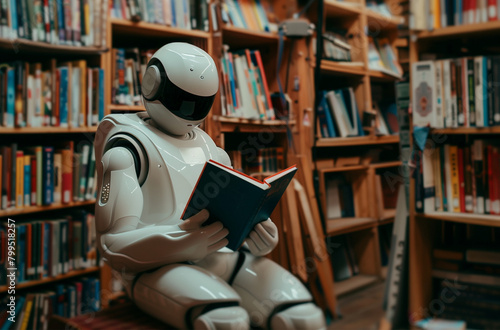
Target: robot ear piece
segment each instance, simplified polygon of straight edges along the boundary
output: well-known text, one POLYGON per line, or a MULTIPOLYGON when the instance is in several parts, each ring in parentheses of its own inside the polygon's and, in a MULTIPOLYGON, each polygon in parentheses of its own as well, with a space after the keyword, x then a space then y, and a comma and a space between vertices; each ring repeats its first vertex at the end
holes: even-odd
POLYGON ((161 84, 161 78, 160 71, 156 65, 150 65, 147 69, 143 78, 141 86, 141 90, 143 95, 146 100, 152 101, 156 99, 159 88, 161 84))

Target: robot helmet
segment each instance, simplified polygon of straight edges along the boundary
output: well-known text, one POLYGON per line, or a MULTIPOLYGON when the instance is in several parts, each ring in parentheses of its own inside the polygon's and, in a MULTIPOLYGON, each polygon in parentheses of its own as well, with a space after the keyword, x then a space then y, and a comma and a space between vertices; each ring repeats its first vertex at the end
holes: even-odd
POLYGON ((219 84, 216 66, 211 56, 200 48, 190 44, 181 42, 167 44, 156 51, 148 64, 142 81, 141 90, 146 109, 154 122, 167 132, 176 135, 184 135, 200 124, 208 114, 212 106, 219 84))

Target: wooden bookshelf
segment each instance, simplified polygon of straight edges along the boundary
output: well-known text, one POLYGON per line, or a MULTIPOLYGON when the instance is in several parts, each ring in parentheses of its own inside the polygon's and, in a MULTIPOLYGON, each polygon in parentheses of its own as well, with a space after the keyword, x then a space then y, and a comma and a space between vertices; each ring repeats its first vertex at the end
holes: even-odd
MULTIPOLYGON (((437 212, 417 213, 415 209, 415 183, 412 179, 410 189, 409 254, 409 281, 410 285, 408 293, 409 310, 407 315, 412 315, 413 322, 429 317, 423 310, 428 308, 438 293, 433 285, 435 273, 434 266, 433 249, 438 245, 445 248, 446 240, 454 238, 454 233, 442 229, 446 227, 467 227, 467 231, 477 228, 488 231, 500 227, 500 216, 494 215, 467 213, 437 212)), ((422 54, 433 56, 435 53, 440 59, 466 57, 469 53, 462 53, 462 49, 472 49, 468 47, 474 44, 474 55, 488 55, 493 54, 488 41, 500 37, 500 21, 492 21, 490 22, 451 26, 430 31, 411 31, 409 59, 411 64, 423 59, 422 54), (457 48, 449 46, 453 44, 461 45, 457 48)), ((483 139, 495 139, 500 132, 500 127, 459 127, 457 128, 449 128, 431 129, 431 133, 438 138, 448 136, 466 140, 483 139)), ((461 248, 466 249, 472 245, 467 238, 462 238, 460 242, 461 248)), ((458 272, 453 274, 453 281, 460 281, 462 275, 458 272)), ((466 321, 468 315, 463 315, 466 321)))
MULTIPOLYGON (((45 284, 53 283, 64 280, 70 279, 72 278, 91 274, 99 271, 101 267, 90 267, 90 268, 78 270, 71 271, 65 274, 63 274, 53 277, 49 277, 38 280, 26 281, 27 282, 16 283, 15 289, 18 290, 26 289, 45 284)), ((4 294, 9 290, 8 286, 0 286, 0 294, 4 294)))
POLYGON ((66 204, 55 204, 44 206, 34 206, 19 208, 15 208, 4 210, 0 210, 0 218, 9 217, 18 215, 22 215, 35 213, 52 211, 70 208, 77 207, 81 207, 94 205, 96 201, 94 200, 90 200, 88 201, 77 202, 73 202, 66 204))
MULTIPOLYGON (((402 163, 398 160, 396 148, 400 141, 399 134, 379 136, 372 133, 364 136, 322 138, 320 133, 315 130, 311 145, 318 159, 326 159, 342 156, 343 152, 350 155, 363 155, 371 149, 395 149, 393 161, 323 169, 316 170, 312 175, 318 182, 317 190, 312 190, 324 217, 325 235, 331 239, 335 236, 348 235, 359 266, 360 274, 346 280, 334 283, 336 296, 351 292, 373 284, 382 280, 381 259, 379 241, 379 227, 394 222, 395 210, 387 210, 381 215, 374 213, 377 200, 373 187, 376 170, 398 167, 402 163), (353 187, 354 211, 355 217, 331 219, 328 215, 338 214, 327 208, 327 181, 337 175, 341 176, 353 187)), ((405 21, 401 16, 386 17, 369 9, 364 1, 339 1, 323 0, 323 21, 325 25, 317 27, 317 33, 322 33, 330 26, 346 31, 349 36, 348 42, 351 46, 351 55, 352 63, 347 63, 316 59, 316 64, 312 65, 315 71, 315 89, 320 91, 352 87, 361 119, 365 110, 372 109, 380 96, 376 94, 381 85, 383 90, 394 90, 394 83, 400 79, 392 75, 369 69, 368 49, 369 45, 367 33, 387 39, 393 50, 398 36, 397 28, 405 21)), ((320 49, 319 41, 315 49, 320 49)), ((322 96, 316 93, 316 99, 322 96)))

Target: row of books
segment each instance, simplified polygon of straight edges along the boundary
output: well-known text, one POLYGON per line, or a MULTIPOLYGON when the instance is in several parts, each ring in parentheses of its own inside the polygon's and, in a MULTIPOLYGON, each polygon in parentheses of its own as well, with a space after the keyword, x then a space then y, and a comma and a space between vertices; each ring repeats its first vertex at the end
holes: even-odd
POLYGON ((413 96, 413 125, 418 126, 428 126, 437 128, 450 127, 486 127, 500 124, 500 83, 498 85, 500 68, 500 56, 478 56, 430 61, 421 61, 412 64, 411 73, 413 96))
POLYGON ((111 0, 110 10, 111 12, 111 17, 136 21, 140 21, 191 30, 194 29, 205 31, 209 31, 208 5, 208 0, 130 0, 126 1, 118 0, 111 0))
POLYGON ((248 147, 247 149, 239 150, 229 150, 228 153, 232 162, 233 168, 241 172, 251 174, 259 173, 278 172, 285 168, 285 153, 283 147, 274 147, 255 149, 248 147))
POLYGON ((500 293, 498 289, 500 285, 500 252, 499 248, 500 228, 443 221, 436 226, 436 239, 432 253, 432 275, 435 279, 434 296, 446 297, 446 305, 444 309, 439 308, 445 318, 467 321, 467 328, 497 328, 500 324, 500 319, 497 315, 500 308, 498 297, 500 293))
POLYGON ((75 146, 75 142, 69 140, 57 147, 51 146, 41 146, 21 147, 16 143, 0 147, 1 186, 2 188, 1 209, 8 209, 57 204, 66 204, 76 201, 92 200, 96 198, 96 181, 95 158, 92 142, 83 141, 75 146))
POLYGON ((221 4, 221 16, 224 23, 240 28, 242 28, 256 31, 275 32, 277 31, 276 19, 273 13, 272 2, 268 0, 224 0, 221 4))
POLYGON ((369 69, 382 72, 389 75, 399 78, 401 78, 403 74, 403 71, 396 54, 389 41, 389 39, 385 38, 377 38, 369 37, 368 50, 368 65, 369 69))
POLYGON ((20 38, 60 45, 85 46, 91 46, 102 47, 106 45, 106 32, 108 12, 108 0, 36 0, 19 0, 15 1, 2 1, 0 5, 0 34, 2 38, 11 39, 20 38))
POLYGON ((438 211, 459 213, 500 214, 500 146, 494 141, 478 139, 469 144, 444 144, 432 149, 428 149, 423 152, 417 151, 414 159, 416 167, 415 174, 415 188, 416 208, 417 212, 431 212, 438 211))
POLYGON ((446 27, 478 23, 483 23, 498 20, 498 15, 500 6, 500 2, 496 0, 411 0, 410 5, 410 14, 409 23, 410 29, 417 30, 432 30, 446 27))
POLYGON ((331 246, 334 248, 331 258, 332 265, 334 277, 334 282, 339 282, 350 278, 358 274, 359 274, 359 267, 354 252, 352 238, 348 235, 340 235, 338 236, 334 236, 329 238, 331 246))
POLYGON ((327 31, 322 35, 323 41, 323 58, 330 60, 339 61, 345 61, 349 62, 352 61, 351 54, 351 46, 348 41, 348 39, 345 35, 345 33, 341 33, 332 31, 327 31))
POLYGON ((105 73, 104 69, 90 67, 85 60, 59 63, 53 58, 49 63, 33 63, 18 61, 11 63, 0 64, 0 126, 7 127, 34 127, 51 126, 55 127, 72 128, 97 125, 104 115, 104 107, 105 73))
POLYGON ((347 180, 343 175, 339 174, 325 176, 325 192, 326 196, 325 205, 327 219, 336 219, 354 217, 356 216, 352 183, 347 180))
POLYGON ((500 318, 497 314, 500 309, 499 299, 500 291, 498 288, 498 280, 500 277, 495 277, 497 280, 496 285, 488 285, 481 281, 482 277, 477 277, 462 273, 437 270, 433 270, 432 274, 435 279, 434 299, 439 303, 439 307, 433 310, 433 316, 449 320, 464 321, 466 329, 498 329, 500 326, 500 318))
POLYGON ((270 94, 260 51, 247 49, 237 52, 229 52, 229 46, 224 45, 223 55, 220 60, 221 62, 221 76, 220 83, 221 85, 222 115, 242 118, 255 119, 274 119, 276 118, 274 109, 270 94))
POLYGON ((112 72, 113 81, 112 86, 112 101, 114 104, 129 105, 140 105, 142 104, 140 87, 142 82, 142 78, 145 72, 147 64, 152 57, 156 50, 151 49, 147 50, 141 50, 137 48, 114 48, 112 51, 112 61, 113 65, 112 72))
POLYGON ((317 114, 320 127, 321 137, 338 137, 359 136, 363 136, 364 132, 361 123, 360 116, 353 89, 351 87, 343 89, 326 91, 321 91, 321 99, 319 103, 317 114))
MULTIPOLYGON (((98 259, 95 245, 96 237, 94 215, 83 210, 78 210, 67 214, 62 218, 15 223, 15 252, 16 282, 19 283, 53 277, 73 271, 98 266, 98 259)), ((0 241, 1 251, 0 260, 2 267, 0 285, 7 285, 7 269, 14 268, 10 266, 11 259, 7 259, 7 236, 13 232, 6 225, 0 228, 0 241)))
POLYGON ((2 309, 0 313, 0 327, 2 330, 17 329, 49 329, 50 320, 53 315, 58 315, 62 317, 69 318, 85 314, 90 314, 99 311, 101 306, 101 295, 100 280, 94 277, 83 277, 74 280, 54 285, 46 290, 38 292, 27 293, 26 295, 15 297, 15 317, 10 317, 8 306, 10 296, 6 296, 2 302, 2 309))

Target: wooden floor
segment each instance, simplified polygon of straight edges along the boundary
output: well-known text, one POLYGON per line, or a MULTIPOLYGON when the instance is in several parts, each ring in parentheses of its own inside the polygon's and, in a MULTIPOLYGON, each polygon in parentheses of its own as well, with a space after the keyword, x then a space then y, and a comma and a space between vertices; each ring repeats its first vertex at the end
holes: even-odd
POLYGON ((385 313, 383 309, 383 301, 385 285, 383 282, 357 292, 341 297, 338 301, 339 306, 342 317, 329 324, 328 330, 341 330, 345 329, 368 330, 375 330, 379 329, 379 324, 385 313))

